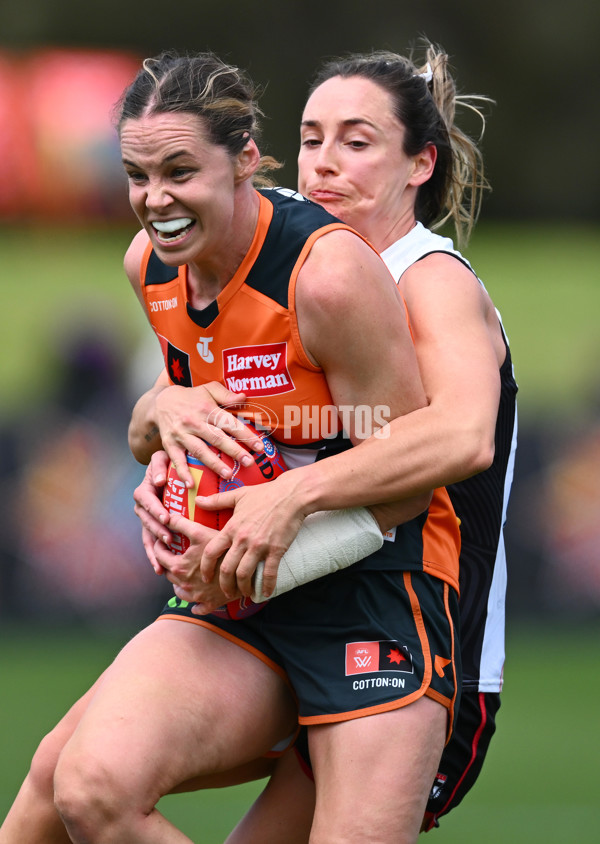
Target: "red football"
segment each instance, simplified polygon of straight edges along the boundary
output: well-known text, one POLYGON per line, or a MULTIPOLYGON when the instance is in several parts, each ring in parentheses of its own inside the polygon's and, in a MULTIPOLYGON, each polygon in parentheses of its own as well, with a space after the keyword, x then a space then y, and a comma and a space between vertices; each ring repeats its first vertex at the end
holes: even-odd
MULTIPOLYGON (((232 476, 228 479, 223 479, 198 459, 188 455, 187 462, 195 482, 194 488, 187 489, 170 463, 166 482, 162 500, 168 512, 177 513, 196 522, 218 530, 222 528, 231 516, 232 510, 204 510, 196 505, 196 496, 228 491, 242 486, 253 485, 269 482, 283 473, 287 468, 277 447, 269 437, 260 433, 251 423, 245 422, 250 432, 261 439, 264 445, 264 453, 250 451, 255 460, 249 467, 242 466, 231 458, 214 447, 209 446, 227 465, 233 468, 232 476)), ((215 611, 214 614, 232 618, 240 618, 257 612, 264 604, 254 604, 248 597, 232 601, 215 611)), ((173 553, 183 554, 189 546, 189 540, 181 534, 173 533, 173 541, 170 546, 173 553)))

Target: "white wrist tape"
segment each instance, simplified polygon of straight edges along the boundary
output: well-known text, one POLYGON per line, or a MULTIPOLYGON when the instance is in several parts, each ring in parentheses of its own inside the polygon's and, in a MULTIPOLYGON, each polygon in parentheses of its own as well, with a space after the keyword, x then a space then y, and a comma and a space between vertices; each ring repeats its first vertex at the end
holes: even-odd
MULTIPOLYGON (((307 516, 300 531, 280 561, 275 589, 270 597, 274 597, 306 583, 347 567, 355 563, 381 548, 384 540, 380 528, 370 511, 364 507, 331 511, 323 511, 307 516)), ((263 593, 264 561, 257 565, 252 600, 258 603, 267 599, 263 593)))

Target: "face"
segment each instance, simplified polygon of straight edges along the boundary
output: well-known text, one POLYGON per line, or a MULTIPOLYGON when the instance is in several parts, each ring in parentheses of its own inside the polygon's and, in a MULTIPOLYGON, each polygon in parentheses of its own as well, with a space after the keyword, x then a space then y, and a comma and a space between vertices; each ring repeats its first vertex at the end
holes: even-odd
POLYGON ((301 146, 298 160, 299 174, 299 191, 356 229, 373 243, 381 251, 414 226, 414 207, 418 186, 423 180, 421 157, 407 157, 403 151, 404 128, 394 115, 391 95, 372 81, 359 77, 333 77, 318 87, 309 98, 304 110, 301 127, 301 146))
POLYGON ((193 264, 204 259, 211 260, 223 249, 233 225, 236 178, 236 159, 232 158, 226 149, 211 142, 201 118, 189 113, 167 113, 126 120, 122 126, 120 140, 123 163, 128 176, 130 203, 140 222, 147 232, 160 259, 170 265, 193 264))

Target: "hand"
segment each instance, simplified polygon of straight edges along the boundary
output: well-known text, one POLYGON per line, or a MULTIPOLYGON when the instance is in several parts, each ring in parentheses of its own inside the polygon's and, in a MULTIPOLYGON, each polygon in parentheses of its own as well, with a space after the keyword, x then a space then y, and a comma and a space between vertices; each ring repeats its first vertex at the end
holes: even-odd
POLYGON ((219 583, 228 600, 236 597, 238 591, 249 597, 253 591, 252 579, 259 561, 265 561, 263 593, 268 596, 274 590, 280 560, 300 529, 306 515, 297 479, 301 476, 301 470, 290 470, 268 484, 244 487, 235 490, 206 497, 197 496, 197 505, 205 509, 234 509, 233 515, 221 530, 206 544, 201 563, 201 572, 204 580, 210 580, 214 577, 219 561, 219 583))
MULTIPOLYGON (((171 514, 170 527, 172 531, 185 535, 189 541, 189 546, 183 554, 174 554, 162 540, 155 541, 154 552, 156 559, 166 573, 166 577, 174 586, 175 593, 180 599, 199 604, 197 614, 208 613, 227 602, 227 597, 221 590, 218 579, 214 577, 207 583, 201 574, 202 553, 207 542, 219 533, 215 530, 189 520, 179 514, 171 514)), ((241 592, 237 592, 231 597, 241 597, 241 592)))
POLYGON ((134 490, 135 512, 142 524, 142 542, 148 558, 157 575, 165 574, 165 570, 156 559, 154 547, 157 540, 161 540, 165 543, 171 543, 173 536, 166 527, 169 523, 170 515, 162 503, 162 492, 167 479, 169 459, 165 451, 159 451, 154 453, 148 466, 142 483, 134 490))
POLYGON ((214 453, 208 443, 244 465, 250 465, 253 460, 247 449, 262 452, 264 447, 261 438, 247 440, 248 430, 240 419, 223 406, 244 406, 245 394, 231 392, 218 382, 211 382, 205 385, 193 388, 176 386, 167 387, 157 394, 155 402, 156 419, 163 447, 173 463, 178 475, 188 488, 193 487, 193 480, 186 461, 186 452, 197 458, 222 477, 229 478, 232 470, 214 453))

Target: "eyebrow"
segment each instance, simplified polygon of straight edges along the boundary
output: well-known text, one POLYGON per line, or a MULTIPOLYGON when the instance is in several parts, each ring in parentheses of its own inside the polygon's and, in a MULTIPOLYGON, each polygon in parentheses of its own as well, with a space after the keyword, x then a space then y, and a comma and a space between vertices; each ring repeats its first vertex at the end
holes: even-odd
MULTIPOLYGON (((185 156, 189 154, 187 150, 183 149, 175 152, 165 157, 161 162, 161 164, 165 164, 169 163, 178 157, 185 156)), ((140 166, 135 163, 124 158, 123 157, 122 161, 124 165, 128 165, 132 167, 140 166)))
MULTIPOLYGON (((377 126, 373 123, 365 118, 356 117, 354 118, 347 118, 342 121, 342 125, 346 126, 367 125, 377 130, 377 126)), ((319 120, 303 120, 301 123, 301 127, 317 127, 321 125, 319 120)))

